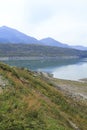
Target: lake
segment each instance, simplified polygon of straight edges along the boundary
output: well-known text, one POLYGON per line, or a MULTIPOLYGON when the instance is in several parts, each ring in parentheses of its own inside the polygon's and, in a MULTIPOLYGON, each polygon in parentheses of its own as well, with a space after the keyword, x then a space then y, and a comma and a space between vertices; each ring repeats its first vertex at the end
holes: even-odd
POLYGON ((44 59, 40 60, 42 59, 38 60, 11 60, 3 61, 6 63, 13 66, 23 67, 36 71, 40 71, 47 72, 53 74, 55 78, 57 78, 69 80, 77 80, 85 78, 87 78, 87 60, 86 58, 84 59, 44 59))

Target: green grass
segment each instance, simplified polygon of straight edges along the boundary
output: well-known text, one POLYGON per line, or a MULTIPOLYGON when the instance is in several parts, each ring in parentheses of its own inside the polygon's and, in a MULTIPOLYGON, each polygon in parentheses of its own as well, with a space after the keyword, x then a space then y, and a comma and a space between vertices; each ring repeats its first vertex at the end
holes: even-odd
POLYGON ((70 123, 70 121, 72 122, 82 130, 86 130, 87 126, 87 106, 83 104, 80 102, 76 102, 72 99, 67 97, 59 90, 51 84, 49 83, 44 79, 39 76, 34 76, 34 72, 29 71, 29 70, 17 68, 15 67, 11 67, 7 65, 0 63, 0 75, 2 75, 2 77, 8 81, 8 85, 4 88, 2 93, 0 95, 0 130, 74 130, 74 129, 70 123))

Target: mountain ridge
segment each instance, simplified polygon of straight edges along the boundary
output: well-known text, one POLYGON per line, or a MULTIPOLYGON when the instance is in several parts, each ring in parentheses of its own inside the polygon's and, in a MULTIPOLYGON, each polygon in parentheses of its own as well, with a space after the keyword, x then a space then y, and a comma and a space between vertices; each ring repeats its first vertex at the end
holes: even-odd
POLYGON ((0 42, 3 43, 28 43, 26 44, 32 43, 30 44, 36 43, 37 45, 38 41, 36 38, 35 38, 27 35, 17 30, 6 26, 2 26, 1 28, 0 26, 0 42))
POLYGON ((50 37, 46 38, 39 40, 43 43, 45 44, 43 45, 54 46, 66 48, 68 48, 70 47, 66 44, 64 44, 50 37))
POLYGON ((67 44, 65 44, 54 39, 50 37, 45 38, 40 40, 38 40, 35 38, 25 34, 21 32, 16 29, 11 28, 6 26, 2 26, 1 28, 0 26, 0 43, 8 43, 12 44, 10 43, 19 44, 17 43, 26 44, 37 44, 47 46, 52 46, 66 48, 71 48, 81 50, 85 51, 83 50, 87 50, 87 47, 81 46, 76 46, 78 45, 74 46, 71 46, 67 44))

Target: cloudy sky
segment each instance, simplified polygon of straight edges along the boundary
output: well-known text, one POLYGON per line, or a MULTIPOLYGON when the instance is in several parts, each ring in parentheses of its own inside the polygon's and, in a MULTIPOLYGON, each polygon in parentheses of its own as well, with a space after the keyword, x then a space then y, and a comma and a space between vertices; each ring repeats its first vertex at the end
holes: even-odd
POLYGON ((38 39, 41 39, 47 37, 51 37, 61 42, 70 44, 71 45, 82 45, 87 46, 87 0, 0 0, 0 26, 4 26, 3 25, 11 27, 19 30, 20 31, 25 33, 38 39))

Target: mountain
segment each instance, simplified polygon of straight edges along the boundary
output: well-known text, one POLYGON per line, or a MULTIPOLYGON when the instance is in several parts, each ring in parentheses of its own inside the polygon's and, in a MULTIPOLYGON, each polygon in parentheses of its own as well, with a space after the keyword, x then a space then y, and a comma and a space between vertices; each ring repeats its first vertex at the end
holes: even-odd
POLYGON ((45 45, 52 46, 67 48, 68 48, 70 47, 66 44, 64 44, 52 38, 49 37, 47 38, 42 39, 39 41, 45 45))
POLYGON ((0 43, 22 43, 33 44, 37 44, 40 42, 38 40, 34 38, 27 35, 25 35, 25 34, 20 32, 15 29, 10 28, 5 26, 1 26, 3 27, 0 27, 0 43))
POLYGON ((87 83, 81 82, 60 80, 54 79, 47 74, 45 73, 33 72, 24 68, 21 68, 11 67, 5 64, 1 63, 0 64, 0 130, 86 130, 87 128, 87 95, 87 83))
POLYGON ((87 57, 87 51, 83 51, 70 48, 55 47, 53 46, 46 46, 34 44, 12 44, 8 43, 10 44, 0 44, 0 57, 18 57, 16 56, 21 57, 42 57, 47 58, 47 57, 62 58, 62 57, 65 58, 63 57, 68 58, 78 58, 76 57, 81 58, 87 57))
POLYGON ((52 38, 48 37, 48 38, 41 39, 40 42, 44 44, 42 45, 44 45, 48 46, 46 45, 51 46, 59 47, 66 48, 71 48, 79 50, 84 50, 82 51, 87 50, 87 47, 81 46, 76 46, 78 45, 74 46, 71 46, 67 44, 64 44, 52 38))
POLYGON ((11 43, 16 44, 20 43, 27 44, 37 44, 47 46, 52 46, 66 48, 71 48, 79 50, 87 50, 87 47, 81 46, 70 46, 67 44, 62 43, 52 38, 50 38, 50 37, 39 40, 38 40, 35 38, 27 35, 17 30, 6 26, 2 26, 1 28, 0 26, 0 43, 8 43, 13 44, 11 43))
POLYGON ((81 46, 71 46, 71 48, 79 50, 84 50, 82 51, 87 50, 87 47, 81 46))

